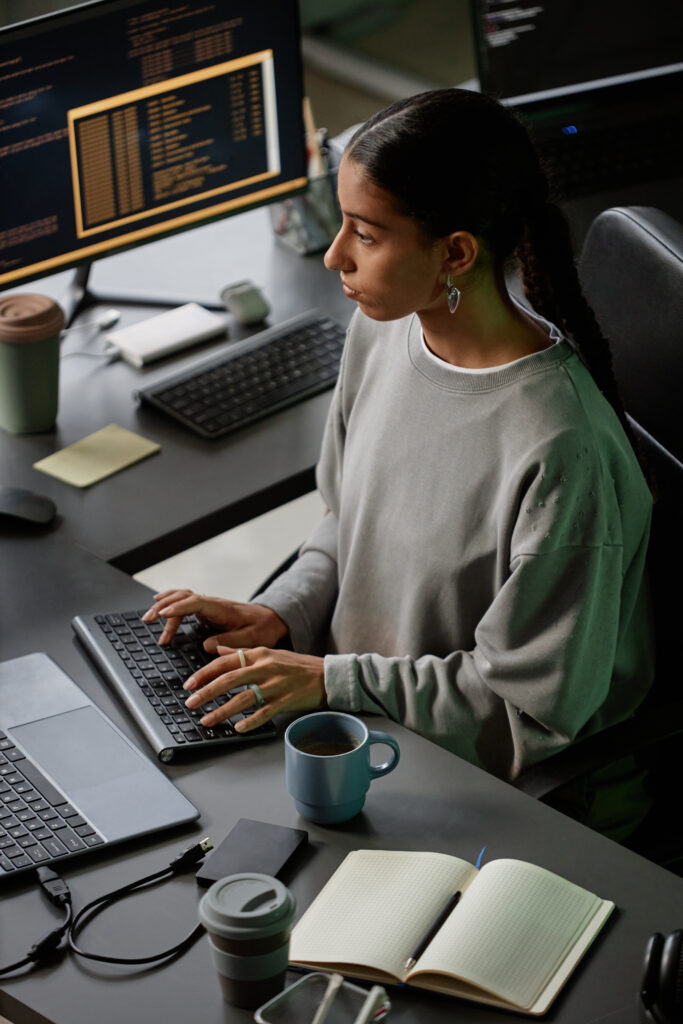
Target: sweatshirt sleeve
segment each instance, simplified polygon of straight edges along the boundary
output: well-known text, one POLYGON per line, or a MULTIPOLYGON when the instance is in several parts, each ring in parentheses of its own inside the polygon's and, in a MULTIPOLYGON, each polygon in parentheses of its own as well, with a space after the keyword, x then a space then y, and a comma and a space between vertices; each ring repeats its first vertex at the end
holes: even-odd
POLYGON ((337 552, 337 532, 338 526, 336 517, 329 509, 302 548, 297 559, 289 569, 276 578, 266 590, 253 598, 254 602, 269 607, 277 613, 287 626, 293 649, 302 652, 320 655, 325 653, 329 626, 338 591, 337 552))
MULTIPOLYGON (((443 658, 428 655, 415 659, 368 654, 327 656, 325 663, 325 681, 328 703, 333 709, 383 713, 472 762, 512 781, 522 769, 569 744, 592 718, 598 727, 596 715, 605 702, 614 677, 615 651, 623 634, 640 630, 630 638, 634 656, 644 659, 644 686, 651 668, 649 636, 641 602, 642 588, 637 588, 629 604, 622 600, 622 548, 616 544, 591 547, 568 546, 515 559, 511 573, 476 628, 474 650, 454 652, 443 658)), ((621 718, 627 716, 643 698, 642 690, 627 696, 621 718)), ((647 540, 631 572, 640 579, 647 540)))

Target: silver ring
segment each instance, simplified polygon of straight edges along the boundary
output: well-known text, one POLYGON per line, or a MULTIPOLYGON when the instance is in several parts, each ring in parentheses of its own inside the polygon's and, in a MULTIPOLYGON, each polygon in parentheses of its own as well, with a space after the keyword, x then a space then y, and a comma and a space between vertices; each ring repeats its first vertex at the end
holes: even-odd
POLYGON ((257 684, 253 683, 251 684, 247 684, 247 688, 249 688, 253 693, 257 701, 257 706, 262 707, 267 703, 261 691, 260 687, 257 684))
POLYGON ((246 668, 246 660, 244 652, 242 649, 238 649, 237 652, 239 659, 241 668, 246 668))

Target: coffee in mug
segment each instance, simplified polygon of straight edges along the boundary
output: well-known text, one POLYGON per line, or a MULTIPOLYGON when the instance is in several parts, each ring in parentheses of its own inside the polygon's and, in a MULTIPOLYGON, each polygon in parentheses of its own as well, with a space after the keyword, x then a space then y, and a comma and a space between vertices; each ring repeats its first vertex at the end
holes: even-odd
POLYGON ((386 733, 368 730, 361 720, 344 712, 323 711, 306 715, 291 724, 285 733, 285 759, 287 787, 300 814, 309 820, 322 824, 334 824, 348 820, 358 814, 363 807, 371 781, 392 771, 398 763, 400 753, 397 741, 386 733), (377 743, 389 745, 394 753, 389 760, 378 766, 370 763, 370 747, 377 743))
POLYGON ((306 753, 318 756, 334 756, 348 752, 356 748, 360 743, 353 738, 330 739, 311 737, 304 737, 296 743, 297 749, 306 753))

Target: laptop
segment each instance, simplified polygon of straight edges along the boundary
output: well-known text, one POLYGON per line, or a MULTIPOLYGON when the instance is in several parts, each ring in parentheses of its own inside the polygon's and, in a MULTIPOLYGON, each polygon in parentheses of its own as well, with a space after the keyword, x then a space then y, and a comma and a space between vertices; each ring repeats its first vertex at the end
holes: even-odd
POLYGON ((15 878, 37 866, 69 859, 104 847, 196 820, 200 813, 48 655, 35 653, 0 663, 0 881, 15 878))

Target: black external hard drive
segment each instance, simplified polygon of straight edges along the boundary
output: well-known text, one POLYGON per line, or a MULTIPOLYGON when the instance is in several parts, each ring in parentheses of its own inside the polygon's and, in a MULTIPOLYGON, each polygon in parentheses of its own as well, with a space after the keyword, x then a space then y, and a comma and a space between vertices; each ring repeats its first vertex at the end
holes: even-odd
POLYGON ((206 888, 216 881, 229 875, 246 871, 262 873, 276 878, 297 850, 308 842, 308 833, 303 830, 241 818, 227 836, 209 855, 196 873, 197 882, 206 888))

